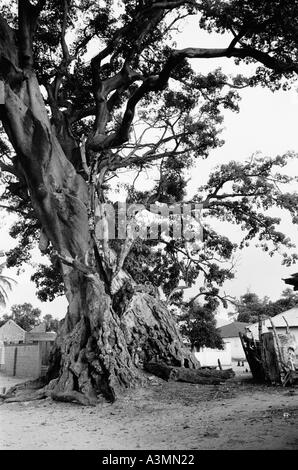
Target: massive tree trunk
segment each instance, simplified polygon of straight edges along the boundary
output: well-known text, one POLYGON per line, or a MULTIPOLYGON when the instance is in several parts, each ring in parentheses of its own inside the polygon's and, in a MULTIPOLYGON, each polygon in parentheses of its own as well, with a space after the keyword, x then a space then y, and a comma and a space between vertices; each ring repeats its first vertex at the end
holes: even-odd
POLYGON ((58 334, 47 379, 49 389, 55 398, 82 394, 92 403, 100 394, 113 401, 123 386, 128 387, 142 383, 144 379, 143 364, 151 360, 161 360, 169 365, 194 367, 198 365, 189 352, 185 351, 174 321, 163 302, 145 287, 137 286, 129 276, 121 270, 113 274, 113 263, 109 266, 101 241, 96 239, 94 220, 95 215, 94 194, 85 180, 77 171, 72 161, 72 154, 79 149, 74 139, 73 148, 61 140, 65 134, 56 128, 54 121, 50 122, 37 79, 30 64, 20 69, 19 57, 15 51, 15 37, 12 30, 3 21, 0 26, 6 38, 0 50, 1 76, 5 86, 5 103, 0 106, 0 117, 16 153, 12 172, 26 183, 32 204, 42 227, 40 245, 43 251, 51 244, 59 257, 69 306, 68 311, 58 334))
MULTIPOLYGON (((144 365, 153 360, 159 360, 170 365, 194 367, 198 364, 188 351, 184 349, 173 319, 165 306, 160 300, 145 292, 138 286, 137 291, 130 292, 131 298, 125 302, 124 310, 119 308, 118 298, 113 303, 113 297, 105 292, 104 283, 100 281, 95 285, 88 282, 78 296, 79 301, 86 304, 74 325, 70 308, 59 333, 52 359, 52 365, 49 371, 48 380, 55 379, 50 382, 49 388, 54 390, 55 394, 73 391, 79 391, 87 395, 91 402, 100 394, 113 401, 120 392, 122 387, 130 387, 145 383, 144 370, 144 365)), ((126 284, 122 293, 125 298, 127 286, 126 284)))

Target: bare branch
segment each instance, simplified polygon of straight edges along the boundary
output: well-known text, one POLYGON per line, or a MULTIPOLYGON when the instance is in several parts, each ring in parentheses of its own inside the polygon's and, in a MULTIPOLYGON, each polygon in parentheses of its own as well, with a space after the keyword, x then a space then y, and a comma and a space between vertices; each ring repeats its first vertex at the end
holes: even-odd
POLYGON ((19 173, 18 173, 13 165, 9 165, 4 163, 5 162, 0 161, 0 169, 5 172, 8 172, 12 174, 18 178, 20 178, 20 177, 19 173))
POLYGON ((143 166, 157 160, 173 156, 174 155, 181 155, 187 153, 188 149, 183 150, 178 152, 174 150, 168 151, 163 153, 157 154, 151 151, 147 152, 147 155, 137 156, 132 157, 116 158, 110 163, 109 168, 111 171, 116 169, 134 165, 138 166, 139 165, 143 166))
POLYGON ((213 193, 209 196, 206 199, 202 204, 203 204, 203 208, 207 208, 213 206, 218 205, 221 203, 218 201, 223 201, 221 200, 229 198, 246 197, 252 197, 265 196, 269 193, 265 192, 261 192, 255 191, 257 192, 248 193, 242 192, 244 193, 230 193, 220 194, 213 193), (215 201, 210 202, 211 199, 215 199, 215 201))
POLYGON ((15 212, 27 217, 28 216, 27 212, 23 211, 20 209, 14 207, 8 206, 1 204, 0 203, 0 208, 3 209, 7 210, 9 212, 15 212))
POLYGON ((211 292, 205 291, 207 292, 201 292, 194 296, 188 303, 189 306, 193 304, 197 298, 198 298, 201 296, 211 297, 215 297, 219 299, 223 304, 224 306, 229 302, 235 305, 237 303, 236 302, 235 298, 227 295, 222 295, 211 292))

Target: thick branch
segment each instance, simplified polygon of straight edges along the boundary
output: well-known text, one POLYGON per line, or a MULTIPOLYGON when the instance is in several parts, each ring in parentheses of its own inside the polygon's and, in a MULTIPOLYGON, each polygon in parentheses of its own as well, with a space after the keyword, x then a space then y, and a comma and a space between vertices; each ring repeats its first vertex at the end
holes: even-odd
POLYGON ((32 48, 33 42, 33 37, 36 27, 39 15, 45 3, 45 0, 40 0, 36 6, 32 5, 29 0, 19 0, 18 5, 19 42, 19 46, 21 63, 24 69, 32 69, 33 65, 33 52, 32 48))
POLYGON ((5 80, 9 83, 14 83, 22 81, 24 78, 24 74, 19 64, 19 59, 17 46, 17 42, 16 31, 10 27, 4 18, 0 14, 0 78, 5 80))
POLYGON ((248 193, 242 192, 244 193, 234 193, 216 194, 212 194, 206 198, 206 200, 201 204, 203 204, 203 208, 207 208, 215 205, 219 205, 222 200, 230 198, 243 197, 251 197, 266 196, 268 192, 259 192, 255 191, 257 192, 248 193), (210 202, 211 199, 215 199, 215 201, 210 202))
POLYGON ((192 58, 209 58, 230 57, 245 58, 250 57, 261 63, 267 67, 279 73, 292 72, 298 73, 298 65, 293 62, 287 62, 279 60, 271 56, 264 52, 260 51, 248 46, 240 48, 236 48, 214 49, 192 48, 188 48, 181 50, 176 50, 173 55, 173 57, 192 58))
POLYGON ((100 142, 105 139, 105 131, 106 125, 109 119, 109 114, 114 104, 111 100, 107 101, 108 95, 114 90, 119 90, 121 87, 123 91, 128 88, 129 85, 135 81, 142 79, 139 73, 132 70, 126 62, 121 71, 113 76, 105 80, 100 80, 100 74, 98 69, 100 68, 100 62, 109 49, 107 48, 106 52, 102 52, 102 57, 97 56, 92 62, 92 67, 94 91, 94 95, 96 103, 95 135, 92 136, 91 143, 89 141, 89 147, 94 150, 96 149, 94 144, 100 142))
POLYGON ((173 150, 161 153, 156 154, 155 152, 150 151, 145 154, 147 155, 140 156, 136 156, 124 158, 119 157, 111 161, 109 165, 109 170, 113 170, 134 165, 138 166, 139 165, 143 166, 144 164, 148 164, 155 161, 175 155, 181 155, 188 152, 188 149, 184 150, 178 151, 173 150))
POLYGON ((166 63, 159 75, 148 77, 132 96, 128 101, 121 125, 117 132, 99 141, 93 143, 93 149, 98 150, 109 147, 118 147, 128 140, 130 128, 132 124, 136 107, 140 100, 148 93, 154 91, 159 91, 165 88, 173 70, 187 58, 208 58, 231 57, 245 58, 250 57, 262 63, 267 67, 272 69, 280 73, 287 72, 298 72, 298 65, 277 60, 267 54, 249 47, 239 48, 228 48, 221 49, 189 48, 174 51, 166 63))
POLYGON ((188 303, 189 306, 194 303, 197 298, 201 296, 212 297, 217 297, 223 304, 225 307, 227 304, 227 302, 229 302, 233 304, 235 304, 235 298, 226 295, 222 296, 222 295, 211 292, 205 291, 207 292, 201 292, 192 297, 188 303))
MULTIPOLYGON (((158 9, 167 9, 171 10, 177 8, 181 6, 187 5, 200 6, 194 1, 196 0, 175 0, 177 1, 172 1, 156 2, 152 3, 148 9, 149 12, 149 10, 158 9)), ((145 12, 146 10, 147 9, 143 10, 145 12)))
POLYGON ((55 100, 58 100, 58 95, 61 85, 63 77, 66 75, 68 68, 74 57, 71 56, 69 52, 68 46, 65 39, 69 9, 70 4, 69 0, 63 0, 63 16, 61 30, 61 34, 60 41, 62 52, 62 59, 57 71, 53 87, 54 91, 54 96, 55 100))

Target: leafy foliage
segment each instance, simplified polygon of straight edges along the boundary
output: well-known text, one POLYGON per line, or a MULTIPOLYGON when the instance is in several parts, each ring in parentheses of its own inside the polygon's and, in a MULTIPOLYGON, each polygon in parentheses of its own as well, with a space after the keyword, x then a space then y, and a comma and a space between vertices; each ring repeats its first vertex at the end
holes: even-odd
POLYGON ((43 320, 46 324, 46 330, 47 332, 51 331, 58 332, 59 322, 60 321, 56 318, 55 318, 50 314, 46 314, 45 316, 44 314, 43 320))
POLYGON ((11 311, 10 315, 6 314, 3 315, 1 321, 3 323, 11 319, 15 321, 18 325, 26 331, 30 331, 33 327, 40 323, 41 310, 38 308, 34 308, 31 304, 26 302, 22 304, 16 304, 11 307, 11 311))
MULTIPOLYGON (((114 180, 123 170, 137 173, 126 186, 129 202, 187 203, 187 183, 189 174, 200 159, 207 158, 212 150, 224 144, 221 135, 224 109, 239 112, 240 88, 259 84, 274 89, 290 87, 297 72, 297 1, 202 0, 196 4, 168 2, 158 6, 153 2, 114 1, 99 2, 92 0, 68 1, 48 0, 40 13, 33 41, 34 70, 43 89, 47 110, 58 138, 67 155, 67 139, 73 139, 77 146, 87 139, 86 164, 94 170, 93 179, 97 179, 103 167, 108 168, 99 196, 106 201, 115 187, 114 180), (219 56, 256 64, 255 74, 248 77, 237 74, 231 78, 218 69, 204 75, 195 72, 187 58, 204 58, 205 51, 177 53, 175 42, 176 27, 182 27, 184 18, 197 13, 198 27, 210 32, 231 33, 231 42, 219 56), (139 192, 135 188, 136 177, 148 171, 154 181, 151 189, 139 192), (123 78, 103 97, 99 92, 119 77, 123 78), (126 128, 131 115, 131 125, 126 128)), ((232 261, 236 251, 257 240, 260 247, 271 255, 284 249, 283 263, 289 265, 297 260, 292 241, 279 230, 279 218, 270 216, 270 209, 277 207, 291 214, 293 223, 297 223, 298 195, 287 190, 287 185, 296 181, 284 173, 287 162, 297 156, 290 152, 276 157, 253 156, 245 163, 232 161, 212 171, 207 183, 199 188, 192 202, 203 204, 204 243, 162 239, 153 242, 135 241, 123 267, 140 283, 149 282, 162 289, 166 296, 175 302, 181 302, 182 292, 178 286, 191 287, 201 278, 201 291, 218 295, 218 288, 234 275, 232 261), (212 220, 227 221, 242 227, 243 238, 238 245, 212 227, 212 220)), ((30 260, 30 251, 36 242, 41 228, 32 208, 25 181, 15 174, 15 153, 4 139, 0 141, 1 168, 13 174, 5 180, 6 190, 4 201, 19 214, 19 220, 11 227, 11 235, 18 240, 18 245, 7 253, 7 265, 19 267, 30 260)), ((41 300, 50 300, 64 291, 58 261, 52 256, 51 245, 47 251, 51 259, 51 266, 39 265, 32 278, 38 287, 38 295, 41 300)), ((19 27, 15 2, 6 6, 5 2, 0 12, 14 28, 19 27)), ((90 184, 90 179, 71 151, 69 157, 79 174, 90 184)), ((112 242, 113 247, 119 252, 121 244, 112 242)))
POLYGON ((271 301, 265 296, 262 300, 254 293, 248 292, 240 297, 239 301, 236 303, 237 321, 252 323, 257 322, 259 317, 263 319, 269 317, 273 317, 278 314, 297 306, 298 304, 298 294, 295 293, 289 288, 283 291, 281 298, 276 301, 271 301))
POLYGON ((200 348, 205 347, 216 349, 223 349, 223 342, 221 337, 216 328, 216 322, 214 315, 218 302, 214 299, 209 298, 204 305, 200 305, 199 303, 193 302, 190 306, 186 304, 184 308, 184 312, 179 319, 180 329, 183 336, 189 340, 192 348, 195 347, 199 350, 200 348))
MULTIPOLYGON (((215 31, 221 33, 229 31, 243 48, 261 52, 274 59, 283 66, 270 68, 262 65, 258 65, 255 73, 251 78, 252 83, 258 83, 264 86, 268 86, 274 90, 278 89, 282 86, 286 90, 295 76, 293 64, 297 64, 297 21, 298 5, 296 1, 290 0, 265 0, 261 1, 255 0, 237 0, 225 1, 203 0, 202 3, 200 26, 210 32, 215 31), (281 81, 281 77, 286 77, 287 81, 281 81)), ((247 57, 243 60, 248 63, 257 61, 255 57, 247 57)))
POLYGON ((12 290, 12 285, 15 281, 9 277, 2 274, 3 269, 6 265, 6 263, 2 263, 1 265, 0 263, 0 304, 1 306, 5 306, 7 302, 8 298, 7 290, 8 291, 12 290))

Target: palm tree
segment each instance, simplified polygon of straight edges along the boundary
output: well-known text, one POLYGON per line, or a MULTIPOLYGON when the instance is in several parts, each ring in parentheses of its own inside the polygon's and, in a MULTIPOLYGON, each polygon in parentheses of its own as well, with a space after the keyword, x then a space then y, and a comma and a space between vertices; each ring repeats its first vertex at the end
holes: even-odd
MULTIPOLYGON (((11 291, 12 287, 12 284, 16 282, 15 280, 2 274, 2 272, 6 264, 5 262, 0 264, 0 306, 6 306, 8 298, 7 290, 11 291)), ((0 251, 0 258, 2 254, 0 251)))

